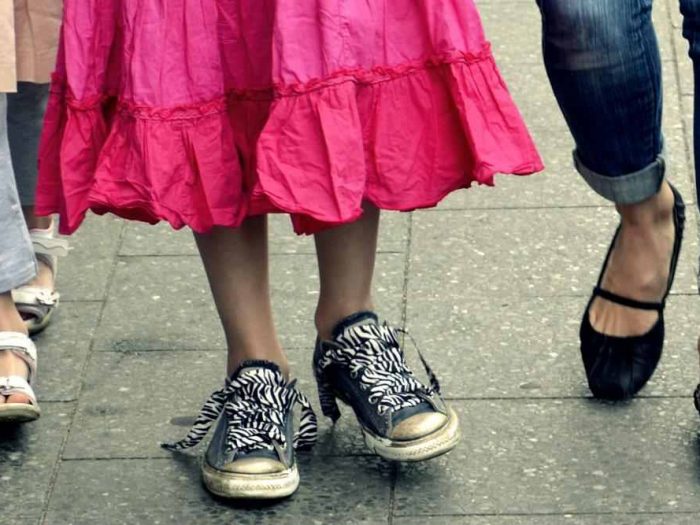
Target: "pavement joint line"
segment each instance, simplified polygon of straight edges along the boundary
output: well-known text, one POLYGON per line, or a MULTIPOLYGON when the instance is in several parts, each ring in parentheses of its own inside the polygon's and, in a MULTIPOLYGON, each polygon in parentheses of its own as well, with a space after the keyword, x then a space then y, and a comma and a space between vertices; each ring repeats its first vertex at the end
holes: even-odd
POLYGON ((95 304, 102 303, 106 300, 102 299, 65 299, 61 298, 61 304, 70 303, 84 303, 88 304, 92 303, 95 304))
MULTIPOLYGON (((453 208, 431 208, 423 210, 421 212, 438 213, 447 213, 461 211, 470 211, 489 210, 515 212, 519 211, 540 210, 559 210, 563 211, 580 210, 599 210, 610 211, 614 210, 615 204, 601 203, 599 204, 563 205, 548 206, 532 205, 516 206, 494 207, 489 206, 479 207, 465 207, 461 206, 453 208)), ((692 202, 684 199, 686 205, 692 202)), ((493 191, 498 191, 496 187, 493 191)))
MULTIPOLYGON (((151 456, 146 455, 142 456, 98 456, 92 457, 84 456, 63 458, 63 463, 78 462, 94 462, 121 461, 173 461, 172 456, 151 456)), ((346 454, 316 453, 308 457, 312 460, 316 458, 378 458, 377 454, 367 453, 352 453, 346 454)), ((188 453, 185 457, 196 460, 202 459, 204 453, 188 453)), ((298 454, 299 457, 306 457, 301 454, 298 454)))
MULTIPOLYGON (((413 212, 408 214, 407 226, 404 255, 403 268, 404 273, 402 286, 401 311, 401 326, 406 330, 407 324, 409 289, 409 283, 411 267, 411 262, 414 216, 413 212)), ((399 474, 395 463, 391 465, 390 486, 387 519, 388 525, 393 525, 394 519, 395 497, 399 474)), ((402 341, 405 345, 405 334, 402 341)))
MULTIPOLYGON (((95 329, 91 335, 89 347, 78 374, 81 379, 79 383, 77 395, 79 401, 84 387, 87 369, 94 352, 94 348, 96 339, 96 335, 104 317, 107 304, 107 298, 112 287, 118 264, 118 253, 121 248, 126 230, 124 223, 119 230, 119 234, 114 251, 112 253, 113 258, 110 270, 106 281, 100 308, 95 325, 95 329)), ((78 412, 79 402, 76 402, 72 408, 70 419, 66 433, 62 440, 51 472, 39 523, 43 525, 48 525, 48 517, 50 505, 52 499, 64 453, 78 412)))
MULTIPOLYGON (((96 354, 110 353, 123 354, 146 354, 150 352, 201 352, 205 353, 224 352, 227 350, 225 346, 213 348, 212 347, 198 348, 179 348, 175 349, 171 348, 150 348, 121 350, 115 349, 95 349, 96 354)), ((295 351, 308 350, 311 357, 313 350, 305 346, 287 346, 284 348, 288 351, 295 351)))
POLYGON ((387 521, 388 525, 394 525, 394 514, 396 498, 396 491, 399 475, 399 468, 396 462, 392 462, 391 467, 390 481, 389 506, 388 510, 387 521))
MULTIPOLYGON (((169 254, 155 253, 149 254, 118 254, 116 257, 121 260, 126 259, 157 258, 200 258, 199 254, 193 253, 171 253, 169 254)), ((304 256, 304 257, 317 255, 314 251, 305 251, 301 252, 271 252, 269 257, 290 256, 304 256)), ((378 250, 376 255, 403 255, 404 251, 394 250, 378 250)), ((93 302, 99 302, 99 300, 93 300, 93 302)))
MULTIPOLYGON (((585 210, 589 209, 614 210, 615 205, 612 203, 599 203, 601 204, 560 205, 548 206, 532 204, 519 206, 517 205, 507 205, 499 207, 487 205, 485 206, 465 206, 461 205, 456 207, 431 208, 422 210, 422 213, 440 213, 462 211, 478 211, 482 210, 489 211, 517 211, 540 210, 585 210)), ((695 199, 684 199, 686 205, 696 204, 695 199)), ((498 191, 498 187, 494 187, 491 191, 498 191)))
POLYGON ((550 512, 516 513, 479 513, 457 514, 419 514, 415 513, 409 514, 397 514, 396 517, 417 517, 421 518, 426 517, 496 517, 500 518, 517 517, 554 517, 561 516, 584 517, 589 516, 593 517, 600 516, 667 516, 678 515, 682 516, 689 515, 700 515, 700 507, 698 510, 678 511, 657 511, 653 510, 647 511, 629 511, 617 512, 613 511, 607 512, 579 512, 575 511, 569 512, 550 512))
POLYGON ((414 217, 413 213, 410 213, 407 223, 406 245, 402 254, 404 255, 404 259, 403 263, 404 271, 402 287, 402 295, 401 302, 402 306, 401 315, 401 324, 404 329, 407 324, 408 298, 409 296, 409 282, 411 266, 412 245, 413 231, 413 221, 414 217))
POLYGON ((658 395, 638 395, 633 398, 625 401, 611 401, 599 400, 591 395, 583 395, 579 396, 571 395, 547 396, 503 396, 481 397, 464 396, 456 397, 445 397, 445 401, 458 402, 476 402, 509 401, 527 402, 538 401, 572 401, 583 400, 611 407, 632 404, 637 400, 668 400, 666 399, 688 400, 692 401, 693 397, 691 394, 685 395, 680 394, 658 395))

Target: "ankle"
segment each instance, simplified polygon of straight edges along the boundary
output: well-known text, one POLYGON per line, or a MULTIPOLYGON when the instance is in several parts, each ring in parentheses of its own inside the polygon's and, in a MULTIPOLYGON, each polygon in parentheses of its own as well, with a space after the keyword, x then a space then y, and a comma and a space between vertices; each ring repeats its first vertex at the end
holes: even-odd
POLYGON ((0 294, 0 331, 17 332, 27 334, 28 332, 25 324, 15 306, 10 293, 0 294))
POLYGON ((366 311, 374 311, 374 306, 371 299, 350 304, 339 305, 332 307, 327 307, 319 304, 315 316, 315 324, 319 338, 323 340, 327 340, 331 339, 335 327, 342 321, 348 317, 356 313, 366 311))
POLYGON ((290 366, 287 358, 280 348, 270 351, 267 349, 255 349, 249 348, 242 350, 239 347, 235 353, 229 352, 227 367, 227 375, 229 376, 239 368, 245 361, 266 361, 271 362, 277 365, 286 379, 290 378, 290 366))
POLYGON ((28 229, 33 230, 47 230, 52 227, 53 222, 52 217, 42 217, 35 215, 33 206, 28 207, 23 207, 24 216, 28 229))
POLYGON ((646 230, 659 225, 665 224, 672 220, 674 204, 674 198, 673 193, 668 183, 664 182, 661 187, 658 193, 643 202, 631 205, 618 205, 617 208, 621 216, 623 226, 629 229, 646 230))

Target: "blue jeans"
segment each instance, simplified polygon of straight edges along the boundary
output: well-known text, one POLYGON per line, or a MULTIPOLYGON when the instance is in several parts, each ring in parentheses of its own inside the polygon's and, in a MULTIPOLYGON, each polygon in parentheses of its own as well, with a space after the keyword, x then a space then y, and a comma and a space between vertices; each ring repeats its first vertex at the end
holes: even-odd
POLYGON ((690 44, 690 55, 693 60, 694 67, 695 87, 696 94, 695 98, 694 121, 694 147, 696 171, 696 182, 697 202, 700 207, 700 102, 698 88, 700 85, 700 0, 681 0, 681 11, 684 16, 683 34, 690 44))
MULTIPOLYGON (((543 47, 546 68, 557 99, 576 142, 575 163, 578 170, 594 190, 604 197, 619 204, 635 204, 657 194, 665 175, 661 119, 663 102, 661 76, 661 60, 651 16, 652 0, 537 0, 543 19, 543 47)), ((700 0, 680 0, 681 8, 685 16, 685 35, 691 43, 691 58, 700 58, 700 0)), ((696 132, 696 155, 700 153, 700 138, 696 132)), ((696 81, 700 76, 700 61, 696 61, 696 81)), ((700 130, 700 121, 696 118, 696 131, 700 130)))

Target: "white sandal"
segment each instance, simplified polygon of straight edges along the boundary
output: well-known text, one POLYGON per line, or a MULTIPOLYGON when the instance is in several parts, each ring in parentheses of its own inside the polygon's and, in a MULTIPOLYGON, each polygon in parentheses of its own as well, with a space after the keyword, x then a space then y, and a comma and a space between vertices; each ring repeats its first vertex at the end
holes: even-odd
POLYGON ((30 403, 6 403, 0 404, 0 423, 15 422, 27 422, 37 420, 40 416, 40 411, 36 397, 32 387, 37 371, 37 353, 35 345, 28 336, 17 332, 0 332, 0 352, 9 351, 26 363, 29 369, 29 377, 26 379, 20 376, 0 376, 0 395, 6 398, 15 394, 21 394, 29 397, 30 403))
MULTIPOLYGON (((47 327, 55 310, 58 306, 60 297, 59 293, 52 289, 26 285, 13 290, 12 295, 17 309, 25 320, 26 325, 31 335, 37 334, 47 327)), ((68 243, 65 239, 56 238, 53 225, 45 230, 31 230, 30 234, 37 260, 41 261, 49 267, 55 280, 57 276, 57 257, 66 256, 69 250, 68 243)))

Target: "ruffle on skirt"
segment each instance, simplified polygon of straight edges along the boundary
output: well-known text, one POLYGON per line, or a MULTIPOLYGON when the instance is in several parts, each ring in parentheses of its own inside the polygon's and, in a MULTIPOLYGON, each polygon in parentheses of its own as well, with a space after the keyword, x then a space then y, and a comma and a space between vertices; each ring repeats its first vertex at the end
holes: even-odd
POLYGON ((215 226, 237 227, 249 216, 279 212, 291 214, 297 233, 312 234, 328 227, 354 221, 361 216, 364 201, 383 209, 406 211, 434 206, 452 191, 478 183, 492 186, 495 173, 526 175, 544 168, 529 134, 486 45, 481 54, 452 53, 397 67, 342 71, 324 79, 291 86, 276 86, 267 90, 229 92, 224 97, 201 104, 168 108, 141 107, 109 95, 79 101, 72 98, 62 76, 54 77, 40 154, 40 190, 36 204, 40 214, 60 213, 62 234, 70 234, 78 228, 89 210, 152 223, 165 220, 175 228, 189 227, 203 233, 215 226))

